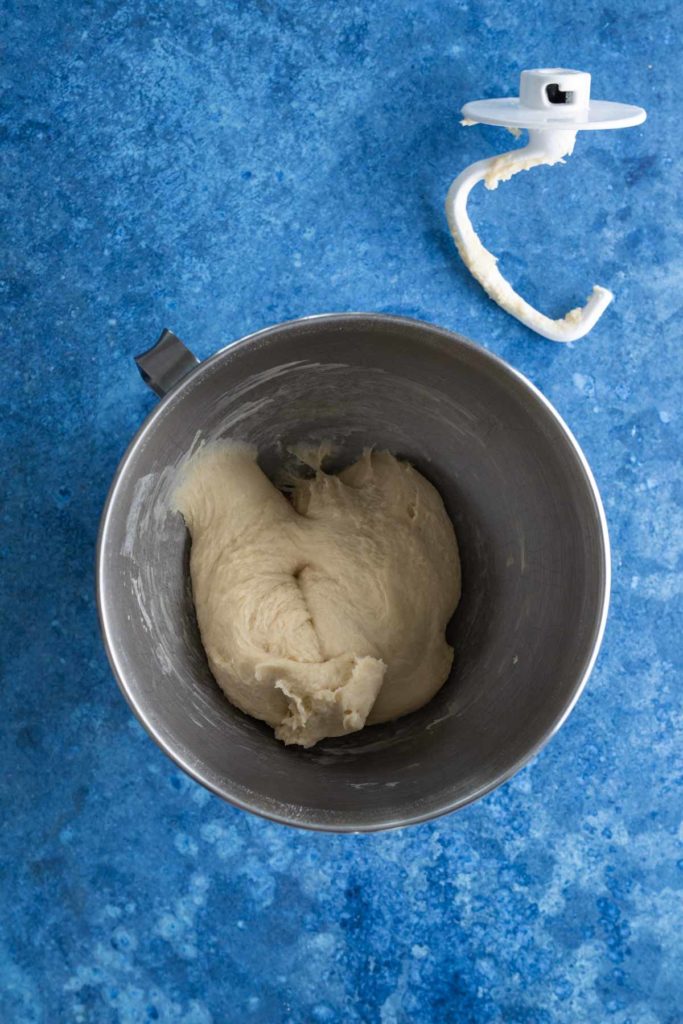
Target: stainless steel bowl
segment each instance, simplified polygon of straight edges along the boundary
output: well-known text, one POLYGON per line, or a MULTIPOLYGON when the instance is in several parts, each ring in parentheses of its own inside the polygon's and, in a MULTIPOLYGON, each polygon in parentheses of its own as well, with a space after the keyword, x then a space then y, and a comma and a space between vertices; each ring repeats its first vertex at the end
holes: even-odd
POLYGON ((502 784, 528 761, 563 723, 581 692, 595 660, 606 620, 610 577, 608 533, 598 491, 580 447, 551 405, 525 378, 497 358, 451 332, 408 319, 369 314, 341 314, 307 318, 259 331, 200 363, 170 334, 139 360, 143 374, 159 394, 172 387, 138 432, 120 464, 103 514, 98 549, 97 582, 102 632, 112 668, 133 711, 164 751, 193 778, 236 805, 284 823, 331 831, 369 831, 415 823, 458 809, 502 784), (241 714, 226 701, 209 673, 195 621, 188 572, 189 539, 181 518, 168 508, 176 470, 202 439, 239 438, 258 444, 266 471, 275 470, 284 446, 295 442, 337 440, 347 461, 371 444, 408 458, 439 489, 457 530, 463 563, 463 597, 449 631, 456 657, 450 679, 427 707, 403 719, 305 750, 283 747, 266 726, 241 714))

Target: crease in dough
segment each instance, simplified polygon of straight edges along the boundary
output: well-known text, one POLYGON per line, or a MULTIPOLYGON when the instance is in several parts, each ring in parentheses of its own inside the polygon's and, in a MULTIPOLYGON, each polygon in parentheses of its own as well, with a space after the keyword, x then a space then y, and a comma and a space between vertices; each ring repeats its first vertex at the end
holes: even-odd
POLYGON ((229 700, 244 712, 268 723, 282 742, 310 747, 323 738, 338 736, 405 715, 426 703, 448 678, 454 654, 443 633, 460 597, 460 564, 454 530, 436 489, 410 465, 385 452, 366 450, 359 460, 335 476, 318 469, 314 477, 296 481, 289 501, 258 467, 256 448, 225 442, 207 446, 189 460, 175 493, 174 504, 184 517, 192 538, 190 566, 196 615, 211 671, 229 700))

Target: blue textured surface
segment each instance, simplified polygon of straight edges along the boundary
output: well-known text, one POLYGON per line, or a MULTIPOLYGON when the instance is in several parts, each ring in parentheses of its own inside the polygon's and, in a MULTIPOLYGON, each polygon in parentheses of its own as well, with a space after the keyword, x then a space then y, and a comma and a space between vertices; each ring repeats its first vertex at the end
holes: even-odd
POLYGON ((680 4, 484 2, 333 3, 112 0, 37 5, 5 0, 2 122, 3 350, 2 699, 0 1021, 14 1022, 344 1024, 546 1024, 671 1024, 681 1021, 681 747, 680 728, 682 487, 677 451, 681 406, 681 147, 675 81, 683 23, 680 4), (568 724, 533 764, 495 794, 450 818, 386 836, 338 837, 294 832, 231 809, 180 774, 136 725, 117 690, 100 647, 91 571, 98 516, 120 453, 152 402, 130 359, 168 324, 203 357, 229 340, 266 324, 316 311, 380 309, 430 320, 472 336, 528 374, 561 410, 586 450, 604 495, 614 548, 614 597, 603 653, 587 690, 568 724), (537 339, 491 304, 458 262, 444 222, 442 202, 450 180, 468 162, 506 147, 510 137, 494 129, 458 127, 457 109, 467 99, 513 92, 521 67, 560 63, 593 71, 595 96, 641 103, 651 115, 643 128, 580 137, 570 165, 534 171, 472 201, 474 220, 523 294, 557 316, 583 299, 595 281, 615 289, 617 300, 591 337, 568 349, 537 339))

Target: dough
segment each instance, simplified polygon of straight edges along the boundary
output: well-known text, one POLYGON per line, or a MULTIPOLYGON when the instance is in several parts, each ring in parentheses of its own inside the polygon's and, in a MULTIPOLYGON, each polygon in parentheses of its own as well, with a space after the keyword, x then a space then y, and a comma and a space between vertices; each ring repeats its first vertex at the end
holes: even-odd
POLYGON ((324 737, 334 737, 401 716, 423 706, 446 681, 454 653, 443 634, 460 596, 460 566, 454 530, 436 489, 411 466, 386 452, 369 451, 337 476, 318 470, 314 478, 297 480, 290 502, 258 468, 255 450, 234 444, 209 446, 189 461, 174 499, 192 535, 191 574, 197 619, 210 667, 223 692, 239 709, 272 725, 279 740, 309 748, 324 737))

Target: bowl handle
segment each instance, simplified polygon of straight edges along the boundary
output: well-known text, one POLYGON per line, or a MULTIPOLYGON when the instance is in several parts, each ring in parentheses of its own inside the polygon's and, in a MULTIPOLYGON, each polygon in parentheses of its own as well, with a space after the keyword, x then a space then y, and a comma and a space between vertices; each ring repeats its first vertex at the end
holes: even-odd
POLYGON ((135 362, 144 381, 158 396, 162 397, 199 364, 199 360, 183 343, 177 336, 165 328, 156 343, 146 351, 134 357, 135 362))

